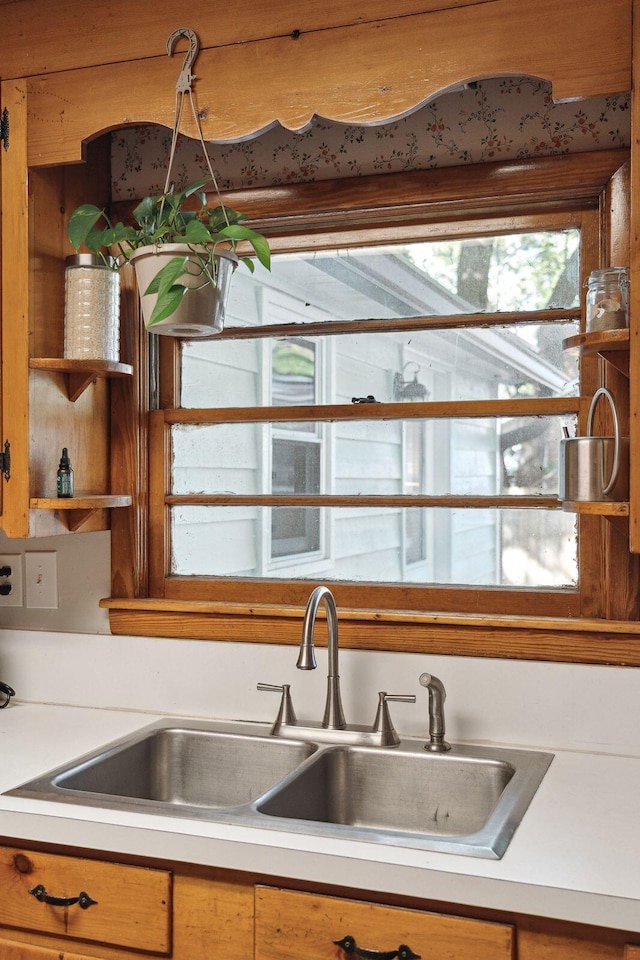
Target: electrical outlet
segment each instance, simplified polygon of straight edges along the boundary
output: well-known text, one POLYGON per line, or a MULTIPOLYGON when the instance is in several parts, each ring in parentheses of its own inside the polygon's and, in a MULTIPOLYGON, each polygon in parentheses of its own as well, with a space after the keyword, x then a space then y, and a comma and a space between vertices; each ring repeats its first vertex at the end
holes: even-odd
POLYGON ((25 552, 25 591, 27 608, 37 608, 54 609, 58 607, 57 562, 57 553, 53 552, 25 552))
POLYGON ((0 606, 6 606, 19 607, 23 606, 23 558, 22 554, 11 554, 7 555, 0 555, 0 571, 4 568, 10 568, 11 572, 7 577, 0 576, 0 586, 7 585, 11 586, 11 591, 7 594, 0 594, 0 606))

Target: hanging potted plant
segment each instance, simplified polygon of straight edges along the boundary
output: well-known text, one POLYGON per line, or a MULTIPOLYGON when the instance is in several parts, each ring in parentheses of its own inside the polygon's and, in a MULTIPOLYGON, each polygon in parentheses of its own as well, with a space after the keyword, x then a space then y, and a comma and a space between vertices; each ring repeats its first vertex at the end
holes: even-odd
MULTIPOLYGON (((266 267, 270 268, 270 248, 265 237, 243 224, 246 216, 224 206, 203 136, 192 85, 194 78, 192 71, 199 48, 198 36, 189 28, 179 27, 167 39, 167 52, 170 57, 179 38, 189 40, 189 47, 176 86, 175 114, 164 190, 160 196, 146 197, 132 212, 137 226, 112 225, 104 211, 93 205, 82 205, 73 212, 68 225, 68 235, 76 253, 83 245, 115 270, 131 261, 136 270, 145 324, 153 332, 182 337, 204 337, 218 332, 223 328, 225 304, 231 277, 239 261, 235 249, 244 240, 252 247, 258 260, 266 267), (171 183, 171 174, 186 96, 189 103, 210 176, 176 193, 171 183), (219 204, 209 209, 203 188, 209 183, 213 183, 219 204), (199 209, 189 209, 194 196, 200 201, 199 209), (107 227, 97 228, 102 219, 107 227)), ((243 256, 243 261, 253 270, 253 259, 243 256)))
POLYGON ((68 236, 76 252, 83 246, 116 270, 130 261, 135 267, 145 324, 152 332, 183 337, 208 337, 223 329, 225 304, 232 275, 240 259, 253 271, 254 263, 251 257, 239 257, 235 251, 240 242, 248 243, 260 263, 268 269, 270 265, 270 248, 265 237, 244 225, 245 215, 220 204, 210 208, 203 188, 212 181, 203 179, 176 193, 172 187, 160 195, 143 199, 133 211, 136 226, 127 226, 120 222, 112 225, 104 210, 90 204, 81 205, 72 213, 68 226, 68 236), (192 206, 194 197, 200 204, 194 209, 186 209, 185 205, 192 206))

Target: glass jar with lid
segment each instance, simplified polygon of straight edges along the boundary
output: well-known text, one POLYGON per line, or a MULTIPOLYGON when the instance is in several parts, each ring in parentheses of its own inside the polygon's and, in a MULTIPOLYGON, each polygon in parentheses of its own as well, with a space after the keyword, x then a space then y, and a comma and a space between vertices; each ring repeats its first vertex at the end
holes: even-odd
POLYGON ((587 283, 586 308, 586 328, 588 332, 592 332, 613 329, 620 329, 628 326, 628 288, 629 284, 627 268, 619 267, 612 267, 595 270, 590 274, 587 283))
POLYGON ((120 292, 119 275, 98 256, 93 254, 79 254, 65 258, 65 327, 64 356, 68 359, 98 359, 118 361, 120 349, 120 327, 119 320, 120 292))

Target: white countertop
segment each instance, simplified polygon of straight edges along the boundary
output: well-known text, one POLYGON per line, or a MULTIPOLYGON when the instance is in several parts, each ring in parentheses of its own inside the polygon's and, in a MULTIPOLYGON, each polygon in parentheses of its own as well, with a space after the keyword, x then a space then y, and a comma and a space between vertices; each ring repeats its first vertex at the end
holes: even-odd
MULTIPOLYGON (((555 757, 502 859, 495 861, 457 855, 419 851, 379 844, 324 838, 256 828, 60 804, 47 801, 0 796, 0 834, 7 839, 50 843, 252 872, 516 912, 640 932, 640 757, 554 749, 555 757)), ((57 766, 154 721, 158 714, 13 701, 0 715, 0 792, 7 791, 57 766)))

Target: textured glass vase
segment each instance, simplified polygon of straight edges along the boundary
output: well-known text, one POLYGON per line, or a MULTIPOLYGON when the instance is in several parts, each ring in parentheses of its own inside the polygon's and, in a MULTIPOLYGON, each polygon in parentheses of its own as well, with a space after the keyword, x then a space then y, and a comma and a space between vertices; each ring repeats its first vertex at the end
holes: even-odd
POLYGON ((119 274, 106 266, 100 258, 92 254, 82 254, 65 258, 65 330, 64 359, 100 359, 114 361, 119 361, 120 343, 119 316, 120 296, 119 274))

